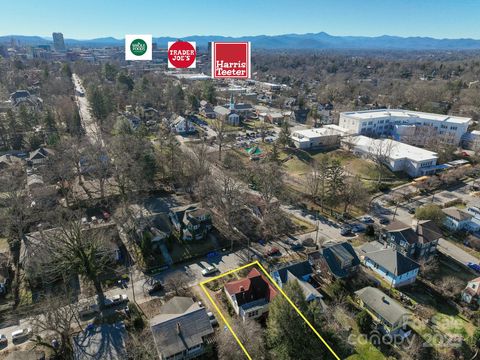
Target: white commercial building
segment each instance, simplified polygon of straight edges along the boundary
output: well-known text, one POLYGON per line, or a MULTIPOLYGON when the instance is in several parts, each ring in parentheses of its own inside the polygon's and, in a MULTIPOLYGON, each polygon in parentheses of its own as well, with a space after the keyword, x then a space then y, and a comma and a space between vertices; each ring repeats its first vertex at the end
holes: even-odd
POLYGON ((463 135, 467 132, 468 127, 471 122, 471 118, 437 114, 420 112, 398 109, 380 109, 378 110, 372 110, 345 112, 340 114, 339 125, 347 129, 356 134, 375 136, 391 136, 396 140, 419 146, 424 146, 430 139, 435 139, 447 144, 455 145, 459 145, 463 135))
POLYGON ((464 135, 462 141, 463 139, 463 148, 476 151, 480 150, 480 130, 474 130, 464 135))
POLYGON ((352 151, 355 155, 370 158, 383 159, 384 164, 390 168, 393 172, 403 171, 412 177, 433 174, 437 169, 436 163, 438 158, 437 153, 389 139, 374 139, 361 135, 343 138, 341 142, 344 147, 352 151))
POLYGON ((343 136, 347 136, 348 134, 347 130, 336 125, 326 125, 320 128, 315 128, 303 130, 297 130, 292 133, 291 138, 295 146, 296 147, 304 150, 321 147, 328 147, 338 145, 340 144, 340 138, 343 136))

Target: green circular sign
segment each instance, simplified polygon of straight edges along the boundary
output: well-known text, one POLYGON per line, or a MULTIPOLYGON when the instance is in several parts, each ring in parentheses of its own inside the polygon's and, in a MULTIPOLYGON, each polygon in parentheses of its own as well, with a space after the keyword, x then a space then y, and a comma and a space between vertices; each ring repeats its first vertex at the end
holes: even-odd
POLYGON ((147 50, 147 45, 145 41, 141 39, 136 39, 132 41, 130 45, 130 49, 133 54, 137 56, 141 56, 145 54, 147 50))

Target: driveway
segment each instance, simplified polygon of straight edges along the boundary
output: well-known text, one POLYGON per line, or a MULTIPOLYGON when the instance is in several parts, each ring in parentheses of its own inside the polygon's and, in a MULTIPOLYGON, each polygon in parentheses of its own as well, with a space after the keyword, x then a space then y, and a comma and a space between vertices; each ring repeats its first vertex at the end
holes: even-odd
POLYGON ((470 262, 477 264, 479 263, 479 259, 471 255, 459 247, 455 245, 451 242, 444 239, 439 239, 438 248, 437 246, 438 251, 442 253, 447 256, 452 258, 458 262, 465 265, 470 262))

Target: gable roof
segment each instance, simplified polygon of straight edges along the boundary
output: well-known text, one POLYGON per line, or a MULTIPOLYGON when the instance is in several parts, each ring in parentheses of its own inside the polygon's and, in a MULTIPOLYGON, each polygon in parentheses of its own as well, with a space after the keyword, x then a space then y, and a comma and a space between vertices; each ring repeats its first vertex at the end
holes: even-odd
POLYGON ((349 275, 349 271, 351 268, 359 265, 360 261, 353 248, 348 242, 343 242, 334 244, 320 250, 320 254, 325 260, 331 272, 335 277, 339 278, 343 278, 349 275), (348 264, 348 266, 342 266, 342 262, 348 264))
POLYGON ((150 321, 151 328, 158 353, 166 357, 179 353, 203 343, 204 337, 214 333, 214 331, 210 323, 206 310, 189 298, 183 298, 175 297, 167 303, 162 308, 163 313, 154 317, 150 321), (189 307, 185 309, 188 303, 192 303, 189 307), (174 313, 167 313, 172 310, 174 313))
POLYGON ((403 317, 411 314, 399 303, 385 294, 380 290, 376 288, 372 287, 366 287, 354 292, 363 302, 366 305, 382 318, 386 320, 393 325, 403 317))
MULTIPOLYGON (((379 249, 377 245, 373 245, 369 243, 362 245, 360 249, 360 254, 361 254, 368 258, 373 262, 379 265, 388 271, 396 276, 402 275, 420 267, 417 263, 402 254, 396 250, 390 247, 379 249)), ((381 246, 383 245, 377 243, 381 246)))
POLYGON ((463 221, 472 219, 472 215, 462 210, 455 207, 449 207, 451 208, 442 209, 442 211, 445 215, 454 219, 457 221, 463 221))
POLYGON ((29 154, 29 160, 42 159, 47 157, 53 154, 53 151, 49 149, 42 147, 40 147, 29 154))
POLYGON ((433 221, 429 220, 420 220, 415 227, 409 226, 399 221, 395 221, 390 224, 386 227, 388 233, 394 236, 398 240, 402 240, 407 242, 410 244, 425 244, 439 239, 442 235, 441 231, 438 227, 433 221))
POLYGON ((246 278, 229 282, 225 284, 225 290, 231 295, 235 295, 239 306, 251 302, 261 299, 265 299, 270 302, 277 295, 277 291, 272 284, 268 281, 264 275, 259 272, 255 267, 249 273, 246 278))
POLYGON ((311 264, 307 261, 303 261, 298 263, 286 266, 277 270, 278 273, 280 277, 282 283, 286 283, 287 282, 289 273, 297 278, 301 279, 303 276, 311 274, 313 271, 311 264))

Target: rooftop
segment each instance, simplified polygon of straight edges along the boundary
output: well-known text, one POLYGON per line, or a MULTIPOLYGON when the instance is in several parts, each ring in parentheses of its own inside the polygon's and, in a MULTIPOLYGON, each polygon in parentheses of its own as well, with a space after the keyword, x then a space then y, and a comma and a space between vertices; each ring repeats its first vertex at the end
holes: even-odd
POLYGON ((392 325, 396 323, 404 317, 409 315, 410 313, 399 303, 385 294, 380 290, 376 288, 370 287, 366 287, 354 292, 363 302, 366 305, 382 318, 388 321, 392 325))
POLYGON ((447 115, 430 113, 421 112, 399 109, 379 109, 375 110, 369 110, 346 112, 341 114, 346 115, 352 118, 363 119, 375 119, 388 118, 392 117, 409 119, 416 118, 420 120, 432 120, 436 121, 453 123, 462 124, 466 124, 470 122, 471 118, 447 115))
POLYGON ((249 273, 246 278, 229 282, 225 284, 226 291, 231 295, 235 295, 239 306, 254 301, 264 298, 270 301, 277 295, 277 291, 272 284, 268 281, 264 275, 259 272, 255 267, 249 273))
POLYGON ((168 357, 199 345, 204 342, 204 337, 210 335, 214 332, 205 308, 201 307, 190 298, 180 297, 174 297, 161 307, 161 313, 150 320, 151 329, 157 349, 164 357, 168 357))
POLYGON ((388 271, 396 276, 399 276, 421 267, 415 262, 394 249, 389 247, 384 247, 378 242, 374 241, 374 242, 367 243, 361 246, 359 253, 362 256, 368 258, 388 271))
POLYGON ((376 152, 378 149, 385 153, 389 153, 389 158, 393 160, 408 159, 415 161, 421 161, 437 159, 438 157, 437 153, 424 149, 389 139, 374 139, 361 135, 349 137, 345 141, 355 146, 364 152, 376 152))

